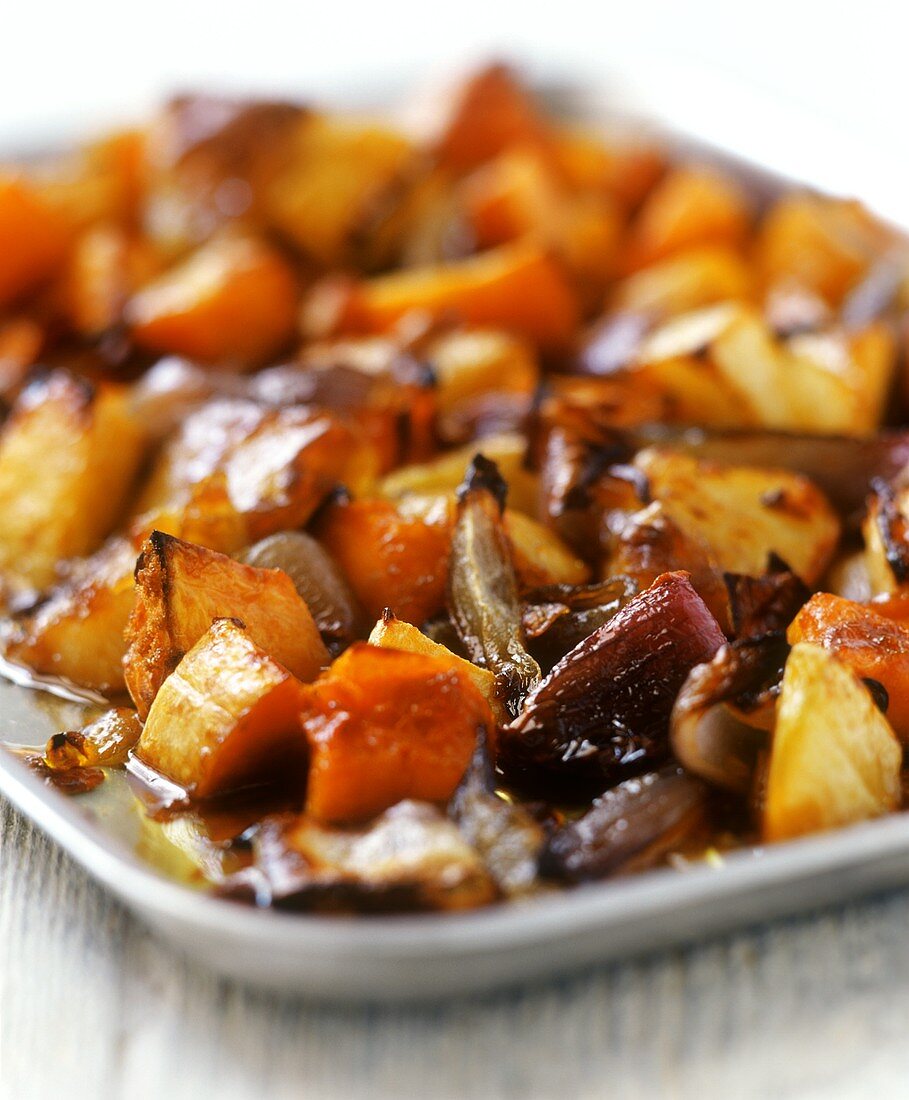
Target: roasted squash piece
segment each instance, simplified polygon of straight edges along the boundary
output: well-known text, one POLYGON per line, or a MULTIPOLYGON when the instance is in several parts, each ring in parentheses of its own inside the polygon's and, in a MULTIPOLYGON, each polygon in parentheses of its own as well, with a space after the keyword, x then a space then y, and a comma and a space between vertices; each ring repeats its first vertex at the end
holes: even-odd
POLYGON ((306 689, 306 702, 300 711, 311 754, 305 811, 321 821, 340 822, 370 817, 406 798, 443 802, 451 796, 470 761, 479 731, 492 731, 496 723, 489 706, 469 674, 436 657, 356 643, 333 664, 327 675, 306 689))
POLYGON ((238 562, 224 555, 155 531, 143 546, 136 565, 136 601, 127 632, 128 648, 124 665, 126 683, 141 716, 147 714, 164 680, 217 618, 237 618, 244 622, 250 640, 262 646, 300 680, 312 680, 330 660, 311 614, 287 574, 278 569, 260 569, 238 562))
POLYGON ((522 86, 516 73, 504 64, 493 64, 472 75, 453 98, 453 106, 435 146, 435 158, 441 166, 455 173, 462 173, 476 167, 512 146, 545 144, 549 139, 547 125, 527 89, 522 86))
POLYGON ((520 242, 503 246, 460 261, 377 276, 354 285, 343 309, 340 321, 342 331, 384 333, 409 313, 423 314, 434 319, 453 318, 471 325, 499 327, 517 333, 548 349, 560 349, 571 345, 578 319, 578 303, 561 266, 535 244, 520 242))
POLYGON ((207 363, 226 361, 251 366, 268 358, 290 340, 296 324, 297 288, 293 271, 277 251, 260 241, 241 236, 223 236, 210 240, 185 260, 139 290, 125 305, 125 319, 133 340, 141 347, 154 351, 179 354, 207 363))
POLYGON ((371 618, 378 619, 385 607, 390 607, 399 619, 420 624, 437 613, 444 607, 449 553, 450 527, 447 513, 437 514, 430 523, 419 517, 403 515, 390 500, 363 500, 330 506, 317 526, 317 536, 340 567, 360 604, 371 618))
POLYGON ((818 293, 830 304, 837 305, 862 276, 874 255, 886 247, 888 237, 882 226, 873 219, 858 202, 835 199, 808 193, 789 193, 780 198, 763 219, 755 240, 755 262, 764 284, 769 286, 790 280, 818 293))
POLYGON ((737 184, 730 178, 711 168, 695 165, 673 169, 651 191, 632 224, 627 245, 627 265, 629 270, 636 270, 691 246, 712 244, 741 247, 749 231, 752 216, 749 203, 737 184))
POLYGON ((889 698, 886 714, 891 725, 901 739, 909 744, 909 626, 882 613, 874 604, 865 605, 827 593, 816 593, 799 611, 788 630, 787 637, 792 645, 803 642, 822 647, 860 677, 873 679, 883 685, 889 698))
POLYGON ((0 257, 0 307, 5 307, 32 290, 58 272, 62 266, 69 241, 69 228, 66 222, 41 196, 29 182, 19 177, 3 174, 0 178, 0 257))
POLYGON ((657 147, 631 137, 609 136, 605 141, 601 134, 577 129, 558 129, 551 144, 550 153, 561 175, 575 188, 602 192, 618 202, 627 210, 637 207, 665 171, 665 156, 657 147))
POLYGON ((725 571, 753 575, 765 573, 771 553, 782 559, 809 585, 817 581, 832 558, 840 533, 839 521, 825 497, 809 480, 788 471, 753 467, 721 466, 665 449, 652 448, 638 454, 634 464, 647 476, 652 496, 684 533, 708 547, 719 566, 725 571))
POLYGON ((22 392, 0 434, 0 513, 4 525, 0 544, 0 569, 14 586, 43 588, 52 583, 59 561, 94 551, 116 523, 146 448, 142 427, 129 415, 123 390, 112 386, 94 387, 60 371, 34 381, 22 392))
POLYGON ((794 646, 787 661, 777 713, 766 789, 763 828, 765 839, 775 841, 851 824, 895 810, 901 801, 900 776, 902 753, 898 740, 867 689, 850 670, 818 646, 802 643, 794 646))
POLYGON ((79 685, 105 693, 118 693, 125 690, 123 659, 126 649, 124 634, 135 600, 134 571, 137 552, 129 540, 115 537, 90 557, 73 565, 69 576, 40 603, 36 611, 17 620, 5 652, 9 659, 26 665, 38 673, 61 676, 79 685))
POLYGON ((445 647, 429 638, 416 627, 395 617, 392 613, 388 612, 377 622, 368 639, 369 645, 425 655, 446 662, 452 667, 469 677, 487 700, 497 720, 504 723, 507 718, 497 691, 495 676, 488 669, 482 668, 458 656, 445 647))
POLYGON ((302 783, 306 756, 305 740, 300 730, 299 715, 306 702, 306 687, 251 640, 240 622, 229 619, 217 619, 163 683, 148 714, 136 751, 139 759, 186 790, 193 798, 206 799, 258 781, 281 777, 286 780, 298 767, 302 783))

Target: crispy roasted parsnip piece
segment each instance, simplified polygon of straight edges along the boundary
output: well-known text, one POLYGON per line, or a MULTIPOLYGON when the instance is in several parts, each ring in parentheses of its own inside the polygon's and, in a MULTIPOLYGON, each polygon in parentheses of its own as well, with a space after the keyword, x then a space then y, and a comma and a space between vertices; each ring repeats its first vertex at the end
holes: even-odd
POLYGON ((902 753, 898 740, 865 687, 851 671, 818 646, 801 643, 794 645, 786 665, 772 745, 766 791, 763 828, 766 840, 781 840, 851 824, 897 809, 901 799, 900 776, 902 753))
POLYGON ((146 448, 142 427, 129 415, 123 391, 115 386, 94 387, 65 373, 55 372, 30 384, 21 394, 10 417, 0 431, 0 514, 4 531, 0 543, 0 570, 14 586, 42 588, 52 583, 60 560, 85 555, 96 549, 118 520, 146 448))
POLYGON ((305 703, 306 687, 255 643, 238 621, 218 618, 192 648, 161 687, 150 710, 136 752, 141 760, 199 799, 209 798, 251 783, 280 777, 286 780, 296 767, 304 775, 306 748, 298 717, 305 703))
POLYGON ((217 618, 236 618, 244 623, 249 637, 302 681, 314 679, 330 660, 309 609, 287 574, 278 569, 260 569, 238 562, 224 555, 155 531, 143 545, 136 567, 136 604, 126 631, 129 645, 124 666, 126 683, 141 716, 147 714, 164 681, 217 618))

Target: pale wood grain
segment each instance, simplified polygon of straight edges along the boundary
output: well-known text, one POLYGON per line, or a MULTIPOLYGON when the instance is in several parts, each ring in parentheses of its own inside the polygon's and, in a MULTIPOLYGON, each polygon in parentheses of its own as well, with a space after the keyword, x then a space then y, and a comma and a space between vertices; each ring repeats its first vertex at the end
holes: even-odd
POLYGON ((516 993, 428 1008, 326 1008, 245 989, 196 966, 150 934, 7 805, 0 803, 0 1096, 15 1098, 79 1097, 183 1100, 412 1098, 518 1098, 765 1097, 901 1097, 909 1092, 909 894, 903 893, 832 912, 516 993))

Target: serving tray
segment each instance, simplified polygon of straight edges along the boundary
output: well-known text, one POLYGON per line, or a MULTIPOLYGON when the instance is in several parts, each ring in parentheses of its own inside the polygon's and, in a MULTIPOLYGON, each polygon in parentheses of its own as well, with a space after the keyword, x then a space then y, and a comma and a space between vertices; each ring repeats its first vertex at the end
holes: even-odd
MULTIPOLYGON (((841 831, 764 848, 742 849, 713 862, 654 871, 528 901, 464 913, 391 917, 330 917, 261 911, 212 896, 197 888, 198 869, 191 836, 146 818, 121 773, 112 772, 97 790, 73 799, 44 784, 14 751, 0 751, 0 792, 141 918, 183 950, 224 973, 260 984, 335 1000, 431 999, 531 980, 615 958, 693 940, 714 933, 909 883, 909 814, 898 814, 841 831)), ((575 82, 562 81, 550 98, 584 121, 598 122, 605 110, 631 126, 645 125, 670 141, 727 165, 769 193, 793 178, 835 193, 858 193, 879 215, 909 227, 909 209, 902 194, 883 181, 899 179, 898 171, 882 172, 880 158, 838 134, 834 157, 822 141, 810 141, 814 164, 805 161, 807 121, 768 102, 754 102, 733 85, 705 85, 703 74, 661 72, 609 93, 580 75, 575 82), (710 105, 723 102, 720 115, 710 105)), ((82 703, 0 680, 0 740, 10 746, 42 747, 50 734, 85 721, 82 703)))

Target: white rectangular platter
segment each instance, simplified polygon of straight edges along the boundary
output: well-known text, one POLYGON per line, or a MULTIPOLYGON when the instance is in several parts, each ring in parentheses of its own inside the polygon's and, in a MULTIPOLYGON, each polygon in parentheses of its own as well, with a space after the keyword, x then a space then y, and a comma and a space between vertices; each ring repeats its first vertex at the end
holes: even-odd
MULTIPOLYGON (((661 947, 909 883, 909 814, 899 814, 851 829, 767 848, 740 850, 718 863, 655 871, 534 900, 455 915, 332 917, 261 911, 211 896, 178 881, 187 856, 177 837, 150 830, 120 775, 112 774, 96 792, 72 799, 45 785, 13 754, 0 749, 0 792, 121 901, 185 952, 227 974, 260 984, 338 1001, 430 999, 524 982, 661 947)), ((604 103, 641 118, 676 142, 703 149, 772 189, 781 177, 795 178, 835 193, 858 193, 880 214, 903 226, 909 225, 903 194, 883 181, 900 179, 858 144, 851 148, 839 135, 834 157, 820 140, 804 141, 809 120, 743 98, 735 86, 706 86, 691 72, 636 77, 647 95, 607 95, 579 74, 563 81, 571 111, 595 121, 604 103), (813 169, 805 160, 805 146, 817 154, 813 169)), ((0 680, 0 742, 40 747, 51 733, 81 724, 78 706, 0 680)))

